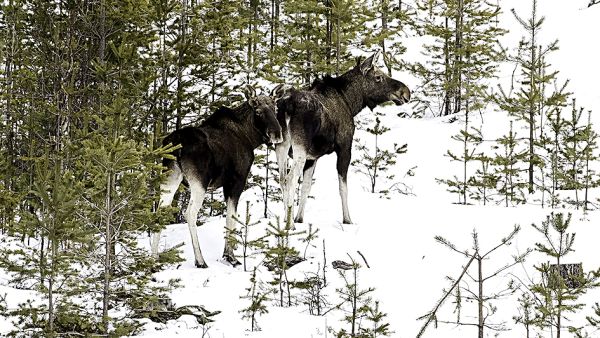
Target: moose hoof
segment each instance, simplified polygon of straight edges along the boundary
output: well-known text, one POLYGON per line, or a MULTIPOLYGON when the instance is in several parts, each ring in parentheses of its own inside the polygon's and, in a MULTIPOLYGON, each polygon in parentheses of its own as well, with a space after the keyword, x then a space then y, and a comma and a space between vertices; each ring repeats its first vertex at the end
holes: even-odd
POLYGON ((343 224, 353 224, 353 222, 349 219, 344 219, 343 222, 343 224))
POLYGON ((201 268, 203 269, 208 268, 208 265, 204 262, 200 263, 196 261, 195 264, 195 265, 197 268, 201 268))
POLYGON ((234 267, 241 265, 241 264, 234 255, 230 254, 224 254, 223 256, 223 260, 227 263, 234 267))
POLYGON ((303 221, 303 217, 297 216, 294 220, 295 223, 304 223, 303 221))

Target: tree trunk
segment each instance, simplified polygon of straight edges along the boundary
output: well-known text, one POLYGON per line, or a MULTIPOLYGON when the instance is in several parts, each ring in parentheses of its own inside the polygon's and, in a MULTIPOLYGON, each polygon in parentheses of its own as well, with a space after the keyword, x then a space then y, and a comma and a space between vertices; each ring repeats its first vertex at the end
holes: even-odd
POLYGON ((454 78, 452 79, 454 90, 455 95, 454 96, 455 103, 454 104, 454 114, 458 113, 461 109, 462 89, 462 72, 463 68, 462 61, 462 41, 463 27, 464 11, 463 0, 458 0, 458 6, 456 14, 455 31, 455 63, 453 68, 454 72, 454 78))
POLYGON ((483 281, 482 266, 482 262, 483 258, 477 252, 478 274, 478 338, 484 338, 484 322, 483 305, 484 301, 483 294, 483 281))
POLYGON ((109 322, 108 312, 110 300, 110 285, 112 266, 112 246, 113 242, 112 238, 113 234, 112 223, 112 201, 111 197, 113 184, 113 180, 112 173, 109 171, 107 179, 106 190, 106 195, 105 210, 106 214, 105 229, 105 246, 104 269, 103 301, 102 321, 103 325, 104 333, 108 335, 108 320, 109 322))

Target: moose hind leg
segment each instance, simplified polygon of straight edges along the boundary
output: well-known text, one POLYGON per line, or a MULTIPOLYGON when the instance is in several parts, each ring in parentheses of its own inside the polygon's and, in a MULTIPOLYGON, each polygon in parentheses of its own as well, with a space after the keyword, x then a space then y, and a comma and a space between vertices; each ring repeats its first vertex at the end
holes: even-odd
POLYGON ((295 218, 295 222, 299 223, 303 223, 305 207, 311 189, 312 183, 312 179, 316 165, 316 160, 307 160, 305 164, 301 189, 301 195, 297 214, 295 218))
MULTIPOLYGON (((181 170, 177 164, 174 164, 165 182, 160 185, 161 193, 159 207, 171 206, 172 201, 174 196, 183 178, 183 175, 181 170)), ((152 254, 155 258, 158 258, 158 250, 160 238, 160 231, 158 231, 152 234, 151 250, 152 254)))
POLYGON ((225 243, 223 255, 223 259, 234 267, 241 264, 235 256, 234 250, 236 245, 235 235, 236 237, 236 228, 237 208, 239 200, 245 184, 245 180, 237 179, 230 179, 231 183, 224 186, 224 193, 227 207, 226 216, 226 226, 225 243))
POLYGON ((198 213, 202 207, 206 191, 206 189, 203 184, 199 182, 197 178, 189 178, 188 181, 190 188, 190 200, 185 215, 191 237, 195 260, 196 267, 202 268, 206 268, 208 267, 202 255, 199 243, 196 224, 197 222, 198 213))

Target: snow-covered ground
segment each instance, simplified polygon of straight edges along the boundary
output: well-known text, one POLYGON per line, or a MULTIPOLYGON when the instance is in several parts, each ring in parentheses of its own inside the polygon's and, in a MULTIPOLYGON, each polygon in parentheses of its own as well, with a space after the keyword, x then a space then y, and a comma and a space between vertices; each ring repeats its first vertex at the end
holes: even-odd
MULTIPOLYGON (((304 272, 315 272, 322 259, 322 239, 326 241, 327 262, 339 259, 348 261, 348 253, 360 261, 357 250, 363 253, 371 267, 360 269, 359 288, 376 287, 374 298, 379 300, 396 337, 414 337, 423 323, 415 319, 427 313, 442 295, 442 289, 449 286, 446 276, 458 277, 467 259, 435 242, 434 235, 441 235, 463 249, 472 248, 471 232, 477 229, 482 250, 490 249, 512 231, 514 224, 521 224, 522 230, 510 247, 501 249, 484 263, 484 273, 490 273, 543 239, 532 227, 531 223, 540 224, 551 211, 537 206, 504 207, 500 206, 466 206, 451 204, 454 199, 434 179, 446 177, 455 170, 443 155, 448 149, 450 136, 458 126, 440 119, 422 120, 398 120, 389 133, 389 141, 409 143, 409 152, 402 156, 396 169, 399 174, 416 165, 415 175, 402 180, 412 186, 415 196, 391 195, 390 200, 368 192, 366 178, 354 172, 350 174, 349 202, 354 224, 342 225, 334 155, 320 159, 315 174, 315 182, 305 215, 306 224, 297 226, 299 230, 305 230, 309 222, 320 229, 319 238, 308 251, 310 259, 293 267, 290 274, 302 279, 304 272)), ((334 312, 324 317, 309 316, 306 307, 280 308, 273 303, 269 307, 269 313, 259 318, 260 332, 249 333, 250 322, 241 319, 239 311, 247 305, 247 300, 240 299, 249 285, 250 273, 225 265, 220 261, 223 245, 223 218, 213 218, 199 229, 200 241, 210 267, 204 270, 194 268, 186 225, 170 225, 166 231, 162 244, 169 246, 185 241, 185 263, 179 268, 158 273, 159 279, 180 278, 184 287, 173 292, 173 300, 177 305, 200 304, 211 310, 221 310, 208 334, 212 337, 333 337, 325 331, 327 326, 340 328, 339 315, 334 312)), ((581 214, 575 213, 570 231, 577 233, 575 252, 569 255, 568 262, 583 262, 585 270, 598 269, 600 257, 597 253, 598 213, 593 211, 585 221, 581 214)), ((166 325, 150 325, 143 336, 162 337, 175 335, 196 336, 202 331, 183 319, 166 325)), ((512 316, 517 314, 516 296, 496 303, 499 312, 488 320, 492 323, 506 322, 513 330, 501 333, 499 337, 516 337, 524 332, 513 324, 512 316)), ((438 329, 431 327, 425 337, 460 337, 477 334, 475 327, 441 324, 438 329)), ((527 282, 528 278, 540 280, 532 266, 548 259, 533 253, 524 264, 516 266, 508 272, 527 282)), ((326 291, 332 304, 336 304, 335 288, 340 286, 341 280, 329 264, 327 278, 330 284, 326 291)), ((502 290, 510 276, 504 274, 484 287, 491 292, 502 290)), ((242 198, 253 203, 253 215, 260 215, 262 206, 249 190, 242 198)), ((463 307, 463 318, 472 320, 476 305, 467 303, 463 307)), ((445 320, 453 320, 451 299, 444 305, 445 320)), ((600 293, 596 292, 587 298, 589 305, 600 299, 600 293)), ((577 316, 574 325, 584 325, 583 316, 577 316)), ((263 266, 261 275, 264 280, 269 279, 269 274, 263 266)), ((280 205, 272 204, 272 213, 279 214, 280 205)), ((298 242, 297 247, 302 253, 304 246, 298 242)), ((395 107, 385 107, 391 114, 395 107)), ((581 315, 591 315, 589 308, 581 315)), ((484 118, 494 119, 493 113, 484 118)))

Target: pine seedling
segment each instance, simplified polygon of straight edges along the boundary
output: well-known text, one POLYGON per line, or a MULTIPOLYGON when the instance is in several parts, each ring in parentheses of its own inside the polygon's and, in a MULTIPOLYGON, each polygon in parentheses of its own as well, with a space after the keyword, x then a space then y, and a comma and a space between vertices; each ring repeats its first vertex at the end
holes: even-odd
POLYGON ((274 239, 275 244, 266 248, 265 255, 265 264, 273 274, 274 279, 269 283, 277 287, 279 294, 279 303, 282 308, 286 303, 288 307, 292 305, 292 299, 290 289, 290 285, 287 274, 288 269, 302 260, 299 256, 299 252, 290 245, 290 239, 305 233, 304 231, 292 231, 291 217, 288 217, 287 223, 283 228, 278 217, 274 225, 270 222, 267 229, 268 235, 274 239), (284 302, 284 296, 287 291, 287 302, 284 302))
POLYGON ((521 324, 526 332, 525 338, 530 338, 534 327, 538 324, 539 320, 538 316, 535 312, 535 304, 534 299, 529 295, 531 294, 524 292, 518 300, 519 307, 518 308, 519 314, 512 317, 516 324, 521 324))
POLYGON ((241 229, 227 234, 228 240, 234 247, 239 244, 242 249, 242 259, 244 271, 247 271, 247 258, 255 256, 259 254, 261 250, 264 250, 268 244, 266 239, 269 235, 265 235, 254 239, 249 238, 250 228, 260 224, 260 221, 251 222, 250 206, 250 202, 246 200, 246 215, 244 221, 240 221, 235 215, 234 218, 237 223, 241 225, 241 229))
POLYGON ((598 160, 597 150, 598 152, 598 134, 593 130, 591 120, 591 111, 588 111, 588 119, 587 124, 581 135, 583 146, 582 152, 583 158, 583 167, 584 165, 583 174, 584 196, 583 205, 584 213, 587 214, 591 204, 589 196, 589 191, 590 189, 598 186, 598 182, 595 180, 596 172, 590 167, 590 163, 598 160))
POLYGON ((462 166, 462 173, 461 178, 455 175, 453 179, 435 179, 440 183, 446 184, 449 192, 458 194, 458 204, 468 204, 468 198, 471 194, 471 188, 476 185, 475 180, 468 172, 468 164, 473 161, 477 160, 478 156, 476 152, 478 146, 482 143, 483 139, 480 129, 475 128, 470 126, 468 111, 466 111, 464 117, 464 123, 463 127, 458 134, 451 136, 452 139, 462 144, 462 151, 458 154, 448 150, 446 156, 450 158, 451 162, 459 162, 462 166))
POLYGON ((240 298, 249 300, 250 304, 245 308, 240 311, 243 319, 249 319, 251 324, 251 330, 252 332, 261 330, 258 324, 258 317, 269 312, 266 303, 271 299, 269 298, 270 292, 265 287, 263 282, 258 279, 257 274, 257 267, 254 267, 250 280, 250 286, 246 289, 247 293, 246 296, 241 296, 240 298))
POLYGON ((597 272, 585 274, 581 270, 577 273, 563 273, 562 265, 566 255, 573 251, 575 234, 566 232, 571 222, 571 213, 565 217, 562 213, 555 214, 551 213, 540 226, 531 224, 545 239, 544 243, 536 243, 535 250, 546 255, 553 260, 553 264, 543 263, 534 267, 542 276, 541 281, 530 286, 536 300, 536 310, 540 319, 536 324, 542 329, 552 329, 556 334, 556 338, 560 338, 562 330, 564 329, 563 320, 567 320, 567 314, 579 311, 585 304, 578 302, 579 297, 591 289, 599 286, 597 272))
POLYGON ((339 261, 334 261, 333 264, 342 280, 343 280, 344 286, 335 290, 341 299, 340 303, 333 308, 338 309, 344 313, 344 321, 348 326, 347 330, 343 328, 337 331, 332 328, 328 329, 338 338, 363 337, 365 333, 373 334, 370 327, 366 327, 362 325, 362 321, 369 320, 369 315, 377 321, 375 325, 385 332, 390 326, 382 323, 383 315, 379 314, 373 317, 374 308, 372 307, 373 301, 370 294, 376 290, 371 287, 361 290, 358 284, 359 280, 359 276, 358 272, 361 267, 350 255, 351 263, 347 263, 339 261))
POLYGON ((390 129, 382 125, 378 115, 375 120, 375 124, 371 127, 366 128, 366 131, 373 136, 374 141, 374 145, 371 150, 367 145, 357 142, 357 148, 361 154, 360 157, 352 162, 356 172, 360 173, 368 177, 370 181, 370 185, 369 189, 371 193, 380 192, 386 193, 390 190, 382 191, 377 190, 377 183, 384 179, 387 181, 394 180, 394 174, 388 174, 388 171, 397 163, 396 157, 407 152, 407 145, 398 146, 398 144, 394 144, 392 149, 382 149, 379 144, 379 137, 389 131, 390 129))
POLYGON ((559 180, 562 189, 574 191, 575 201, 569 199, 568 202, 573 205, 578 209, 582 204, 579 199, 579 191, 585 188, 584 178, 580 176, 584 173, 586 161, 585 147, 586 135, 583 133, 587 130, 586 125, 581 125, 581 119, 584 109, 576 107, 576 100, 572 98, 572 107, 570 117, 564 121, 564 126, 561 130, 562 146, 560 154, 562 158, 561 164, 565 167, 558 171, 559 175, 559 180))
POLYGON ((304 234, 305 236, 300 239, 301 242, 306 244, 303 254, 303 259, 306 260, 306 256, 308 249, 310 246, 315 247, 314 245, 310 245, 312 244, 310 243, 318 238, 318 234, 320 229, 313 229, 313 227, 312 223, 309 223, 308 228, 308 229, 304 234))
POLYGON ((513 124, 511 120, 510 125, 509 133, 497 140, 503 151, 497 154, 493 161, 495 168, 494 175, 498 177, 499 188, 498 191, 503 197, 505 206, 517 204, 525 202, 525 197, 523 191, 527 186, 526 182, 521 181, 520 175, 524 170, 519 167, 519 164, 524 161, 527 152, 522 152, 517 149, 519 144, 513 129, 513 124))
POLYGON ((476 170, 475 175, 471 179, 470 185, 474 187, 475 190, 470 194, 472 199, 482 202, 484 206, 493 199, 491 197, 494 190, 496 189, 499 178, 492 170, 491 166, 493 162, 492 158, 482 153, 478 154, 475 159, 475 160, 481 164, 480 168, 476 170))
POLYGON ((506 330, 505 323, 489 323, 489 317, 496 313, 497 309, 493 302, 511 295, 515 292, 514 282, 510 278, 505 288, 489 292, 485 287, 491 279, 495 279, 514 266, 523 262, 529 254, 530 250, 518 256, 513 256, 513 260, 501 266, 490 269, 486 267, 485 271, 494 271, 484 275, 483 263, 489 259, 491 255, 501 248, 509 246, 520 230, 520 226, 515 226, 513 230, 496 245, 485 251, 480 248, 478 233, 474 230, 472 234, 473 244, 473 254, 467 249, 463 250, 459 249, 448 240, 440 236, 435 237, 436 241, 453 251, 466 257, 468 261, 458 278, 447 277, 453 285, 447 290, 443 291, 444 295, 436 304, 432 310, 420 318, 426 320, 417 337, 421 337, 430 323, 443 323, 478 327, 478 337, 484 337, 484 330, 501 331, 506 330), (456 321, 439 320, 438 312, 444 302, 454 291, 455 301, 456 321), (477 305, 477 323, 466 322, 461 319, 461 312, 463 301, 477 305), (462 278, 466 275, 476 284, 476 290, 462 278), (476 272, 469 275, 468 271, 474 262, 476 266, 476 272))
POLYGON ((373 306, 372 304, 367 306, 367 313, 366 320, 372 324, 369 328, 368 326, 361 328, 359 337, 367 337, 371 338, 382 337, 387 337, 391 336, 395 332, 390 330, 390 324, 384 321, 388 314, 381 312, 379 305, 379 301, 375 301, 373 306))

